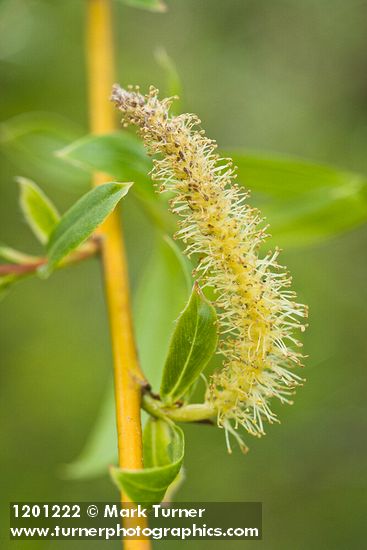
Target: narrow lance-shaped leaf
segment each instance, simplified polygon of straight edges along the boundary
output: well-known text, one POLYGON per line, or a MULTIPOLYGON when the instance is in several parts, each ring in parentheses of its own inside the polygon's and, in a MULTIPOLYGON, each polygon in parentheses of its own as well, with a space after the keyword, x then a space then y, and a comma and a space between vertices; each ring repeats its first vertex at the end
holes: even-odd
POLYGON ((27 254, 12 248, 4 245, 0 245, 0 259, 10 263, 19 264, 25 264, 34 262, 40 259, 39 257, 27 254))
POLYGON ((282 246, 303 246, 314 244, 356 227, 367 220, 367 177, 357 173, 337 169, 331 166, 318 164, 296 158, 272 154, 255 154, 250 152, 228 151, 224 155, 231 156, 238 167, 239 182, 254 191, 254 204, 259 207, 270 223, 270 231, 276 243, 282 246))
POLYGON ((173 217, 168 211, 165 199, 156 193, 148 174, 152 168, 152 162, 147 155, 141 142, 134 136, 125 131, 118 131, 110 134, 100 135, 88 135, 73 142, 56 152, 58 158, 68 164, 93 174, 96 170, 110 175, 114 179, 121 181, 134 181, 133 193, 138 199, 146 212, 156 225, 165 231, 172 232, 175 228, 173 217))
POLYGON ((167 52, 163 47, 158 47, 155 52, 155 58, 158 64, 161 66, 165 73, 166 79, 166 95, 171 97, 176 96, 176 98, 169 111, 175 114, 180 112, 181 101, 182 95, 182 84, 181 79, 176 66, 174 62, 167 52))
POLYGON ((93 189, 76 202, 62 217, 59 223, 51 235, 48 245, 48 264, 41 271, 43 275, 47 275, 69 254, 74 250, 92 234, 95 230, 106 218, 115 207, 121 198, 126 195, 132 183, 106 183, 93 189))
POLYGON ((118 487, 126 493, 133 502, 146 504, 148 505, 158 503, 162 501, 168 488, 180 472, 184 455, 184 436, 182 430, 171 422, 161 419, 150 418, 144 430, 143 444, 144 470, 134 470, 111 468, 111 475, 118 487))
POLYGON ((18 177, 17 180, 20 186, 20 205, 25 218, 28 224, 39 241, 44 244, 48 242, 51 233, 59 220, 59 215, 55 207, 49 199, 39 187, 32 181, 23 177, 18 177))
POLYGON ((110 464, 117 463, 118 450, 117 445, 116 418, 115 417, 116 412, 113 380, 112 376, 105 391, 101 406, 99 408, 97 418, 80 454, 72 463, 63 466, 63 475, 68 478, 75 479, 82 479, 89 478, 100 475, 106 475, 110 464))
POLYGON ((186 303, 192 284, 188 262, 183 256, 176 243, 170 237, 157 234, 151 255, 142 271, 139 283, 133 298, 133 316, 139 356, 143 370, 153 390, 158 392, 161 379, 161 372, 169 347, 170 335, 174 321, 179 315, 186 303))
POLYGON ((362 174, 348 171, 325 164, 321 164, 296 157, 273 153, 256 153, 249 151, 236 150, 232 151, 226 151, 221 154, 231 156, 238 169, 238 176, 241 183, 256 191, 272 196, 286 197, 295 197, 316 189, 325 188, 334 188, 366 181, 366 177, 362 174))
POLYGON ((117 131, 112 133, 99 136, 93 135, 87 135, 73 142, 56 152, 56 156, 72 165, 86 171, 91 172, 97 170, 107 173, 116 178, 123 181, 128 181, 135 180, 139 177, 143 177, 148 181, 148 173, 151 169, 152 163, 146 154, 143 146, 136 137, 129 134, 125 131, 117 131))
POLYGON ((36 180, 40 178, 49 182, 49 185, 61 187, 64 191, 66 187, 69 192, 75 192, 79 193, 84 190, 88 190, 89 184, 88 176, 85 172, 70 165, 55 156, 54 152, 74 141, 82 134, 80 129, 76 128, 74 122, 69 121, 58 115, 47 113, 32 112, 19 115, 0 123, 0 149, 19 170, 36 180))
POLYGON ((197 379, 211 358, 217 347, 217 338, 216 313, 214 308, 201 292, 199 288, 195 285, 188 303, 179 318, 171 340, 168 354, 164 368, 160 392, 162 398, 168 403, 173 403, 183 396, 197 379))
POLYGON ((162 12, 166 11, 166 6, 163 0, 118 0, 122 3, 132 7, 143 9, 145 9, 149 11, 162 12))

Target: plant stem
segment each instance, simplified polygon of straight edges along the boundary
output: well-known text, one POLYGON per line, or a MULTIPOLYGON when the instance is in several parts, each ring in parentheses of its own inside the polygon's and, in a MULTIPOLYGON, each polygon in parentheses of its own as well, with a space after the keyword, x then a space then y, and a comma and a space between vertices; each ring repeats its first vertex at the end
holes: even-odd
MULTIPOLYGON (((146 382, 139 365, 134 340, 129 295, 128 274, 125 250, 118 212, 116 209, 101 227, 99 233, 101 240, 102 256, 106 294, 111 332, 114 366, 115 391, 119 462, 120 468, 139 469, 143 468, 142 453, 142 436, 140 415, 141 391, 146 382)), ((96 134, 108 133, 116 129, 113 109, 109 99, 114 78, 114 70, 111 4, 110 0, 88 0, 87 41, 87 54, 89 85, 90 119, 91 131, 96 134)), ((125 550, 147 550, 151 547, 149 540, 125 540, 125 550)), ((108 178, 103 174, 95 174, 94 185, 102 184, 108 178)), ((126 495, 122 494, 122 501, 129 501, 126 495)))
MULTIPOLYGON (((13 275, 17 276, 28 275, 36 272, 39 268, 47 263, 47 257, 35 257, 32 261, 28 261, 24 263, 8 263, 0 264, 0 276, 13 275)), ((89 258, 95 255, 98 251, 99 247, 97 239, 92 239, 88 241, 76 251, 69 255, 65 260, 60 263, 59 267, 67 267, 67 266, 89 258)))
POLYGON ((208 404, 191 404, 179 407, 165 407, 165 404, 145 392, 142 402, 142 407, 150 414, 158 418, 166 418, 178 422, 205 422, 212 423, 213 418, 216 416, 217 412, 213 407, 208 404))

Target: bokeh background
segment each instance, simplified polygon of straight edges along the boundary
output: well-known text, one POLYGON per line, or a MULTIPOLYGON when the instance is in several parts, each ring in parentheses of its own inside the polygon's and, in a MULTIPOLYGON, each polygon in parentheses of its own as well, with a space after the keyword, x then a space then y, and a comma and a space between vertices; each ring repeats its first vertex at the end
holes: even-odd
MULTIPOLYGON (((117 47, 118 79, 122 83, 154 84, 164 89, 165 77, 152 52, 163 46, 177 65, 183 83, 184 109, 198 113, 208 134, 225 147, 242 147, 293 154, 367 174, 367 52, 366 47, 367 3, 357 0, 168 0, 168 13, 156 14, 129 8, 116 1, 114 18, 117 47)), ((251 451, 244 457, 237 449, 228 457, 222 431, 201 426, 187 428, 186 481, 175 498, 200 501, 253 500, 263 502, 264 540, 260 542, 215 543, 221 547, 284 550, 365 548, 366 462, 366 261, 367 229, 362 227, 307 249, 294 247, 282 255, 294 276, 294 285, 303 301, 310 305, 310 327, 305 337, 307 384, 299 390, 294 407, 281 407, 282 425, 270 427, 262 440, 246 439, 251 451)), ((94 260, 56 274, 47 281, 29 279, 15 288, 1 303, 0 357, 1 479, 2 548, 119 548, 119 542, 9 542, 7 536, 7 501, 105 500, 118 498, 107 476, 82 481, 63 478, 63 465, 71 462, 80 452, 96 420, 110 381, 111 361, 107 323, 99 264, 94 260)), ((53 112, 71 121, 80 135, 87 132, 86 80, 84 58, 84 0, 0 0, 1 121, 31 111, 53 112)), ((1 154, 0 240, 19 248, 37 252, 34 241, 20 215, 14 175, 27 175, 26 167, 1 154)), ((124 220, 133 292, 143 271, 152 240, 152 228, 134 201, 125 201, 124 220)), ((56 172, 53 182, 39 170, 38 181, 63 210, 80 194, 80 186, 66 185, 56 172)), ((211 542, 169 542, 154 547, 210 548, 211 542)), ((154 308, 146 313, 154 331, 154 308)))

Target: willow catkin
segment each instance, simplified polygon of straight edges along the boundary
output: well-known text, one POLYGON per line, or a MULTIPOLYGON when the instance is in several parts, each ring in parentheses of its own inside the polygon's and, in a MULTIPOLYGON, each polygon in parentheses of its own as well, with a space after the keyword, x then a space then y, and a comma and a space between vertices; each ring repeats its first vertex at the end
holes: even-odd
POLYGON ((173 98, 158 100, 158 90, 151 88, 147 96, 142 95, 138 88, 125 90, 115 84, 112 99, 122 113, 124 125, 136 125, 149 154, 154 157, 152 179, 160 183, 160 191, 174 193, 170 203, 171 211, 179 216, 179 229, 175 235, 186 244, 185 253, 190 257, 194 255, 197 259, 195 275, 202 287, 210 286, 216 294, 215 305, 217 309, 221 336, 220 351, 224 357, 223 367, 211 377, 205 399, 217 412, 219 425, 231 432, 240 424, 251 434, 259 436, 264 434, 264 419, 271 423, 277 420, 276 414, 270 410, 269 400, 276 396, 282 403, 290 401, 290 396, 302 379, 292 371, 292 367, 300 363, 299 343, 294 334, 297 329, 305 330, 298 317, 307 317, 307 308, 296 302, 296 294, 289 289, 291 280, 277 262, 278 250, 259 258, 259 247, 266 236, 260 213, 246 202, 248 194, 234 182, 235 170, 230 159, 221 159, 215 153, 216 143, 206 137, 203 131, 196 129, 201 120, 189 113, 171 117, 169 110, 173 98))

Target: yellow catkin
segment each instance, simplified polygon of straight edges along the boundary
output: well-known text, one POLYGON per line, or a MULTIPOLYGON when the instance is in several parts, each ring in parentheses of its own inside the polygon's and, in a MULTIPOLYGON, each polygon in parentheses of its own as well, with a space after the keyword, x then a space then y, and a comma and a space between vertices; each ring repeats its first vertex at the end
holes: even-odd
POLYGON ((297 349, 301 345, 294 335, 295 330, 305 328, 298 319, 307 316, 307 308, 296 302, 296 294, 289 289, 291 280, 277 262, 278 250, 259 258, 259 247, 266 235, 259 212, 247 204, 247 193, 234 182, 235 170, 230 159, 221 159, 215 153, 216 143, 206 137, 203 131, 196 128, 201 122, 194 114, 171 116, 169 112, 172 98, 158 100, 158 91, 153 87, 145 97, 137 88, 122 89, 117 84, 113 90, 112 99, 123 114, 123 125, 136 125, 149 154, 154 157, 153 180, 160 183, 160 191, 174 194, 170 202, 171 211, 180 217, 177 235, 186 245, 185 254, 197 257, 196 277, 202 287, 210 286, 216 294, 215 305, 217 309, 221 335, 220 350, 224 357, 223 367, 211 377, 205 400, 217 410, 218 424, 235 435, 234 429, 240 424, 251 434, 259 436, 264 434, 264 419, 271 423, 278 419, 269 406, 269 400, 275 396, 282 402, 290 402, 290 396, 302 379, 291 370, 294 365, 300 364, 301 355, 297 349))

